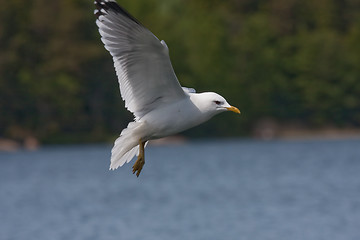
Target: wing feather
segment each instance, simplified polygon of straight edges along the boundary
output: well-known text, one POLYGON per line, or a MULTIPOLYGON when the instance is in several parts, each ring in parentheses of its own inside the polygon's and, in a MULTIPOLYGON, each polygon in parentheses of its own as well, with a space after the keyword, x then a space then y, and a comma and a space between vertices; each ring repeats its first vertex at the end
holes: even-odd
POLYGON ((175 101, 186 96, 178 81, 171 64, 167 46, 164 41, 159 42, 159 39, 122 8, 114 1, 105 0, 95 0, 96 9, 94 13, 97 17, 96 23, 99 28, 101 39, 107 49, 113 58, 114 64, 120 87, 120 91, 126 107, 129 111, 133 112, 137 120, 153 109, 166 102, 175 101))

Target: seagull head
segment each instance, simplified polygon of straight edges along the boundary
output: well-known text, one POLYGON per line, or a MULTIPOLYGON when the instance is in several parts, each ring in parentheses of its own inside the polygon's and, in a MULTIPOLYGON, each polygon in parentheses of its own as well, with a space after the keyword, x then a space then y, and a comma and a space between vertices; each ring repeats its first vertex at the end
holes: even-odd
POLYGON ((226 111, 231 111, 240 114, 240 113, 239 109, 235 107, 230 105, 222 96, 216 93, 212 92, 207 92, 198 94, 198 99, 197 104, 200 110, 204 112, 212 113, 213 115, 226 111))

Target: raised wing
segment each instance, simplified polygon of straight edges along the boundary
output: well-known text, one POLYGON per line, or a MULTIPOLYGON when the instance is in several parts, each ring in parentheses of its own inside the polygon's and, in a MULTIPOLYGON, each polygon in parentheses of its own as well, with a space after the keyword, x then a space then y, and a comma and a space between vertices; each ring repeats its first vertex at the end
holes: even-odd
POLYGON ((119 82, 121 95, 128 110, 134 113, 135 117, 139 119, 148 112, 157 107, 165 102, 175 101, 186 96, 178 81, 171 64, 167 47, 164 41, 159 41, 156 36, 152 33, 121 7, 114 1, 110 0, 95 0, 96 9, 95 14, 97 18, 96 24, 98 25, 101 39, 105 46, 112 56, 119 82))

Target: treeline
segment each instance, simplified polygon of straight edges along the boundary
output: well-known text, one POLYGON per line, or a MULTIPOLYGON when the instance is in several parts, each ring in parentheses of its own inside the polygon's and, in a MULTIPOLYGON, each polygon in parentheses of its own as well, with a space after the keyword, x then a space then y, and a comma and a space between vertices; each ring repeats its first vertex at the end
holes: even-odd
MULTIPOLYGON (((225 1, 204 0, 121 0, 117 2, 127 9, 156 35, 167 42, 174 68, 182 85, 195 88, 198 92, 215 91, 225 96, 230 103, 238 107, 243 113, 240 117, 230 114, 221 114, 208 123, 186 134, 193 136, 232 136, 250 133, 257 121, 269 117, 281 123, 296 122, 317 127, 326 125, 345 126, 360 126, 360 2, 356 0, 232 0, 225 1)), ((125 110, 119 93, 117 81, 111 57, 101 43, 93 14, 93 1, 87 0, 14 0, 10 1, 0 0, 0 137, 22 139, 27 136, 34 136, 45 142, 64 142, 103 141, 115 137, 133 116, 125 110)))

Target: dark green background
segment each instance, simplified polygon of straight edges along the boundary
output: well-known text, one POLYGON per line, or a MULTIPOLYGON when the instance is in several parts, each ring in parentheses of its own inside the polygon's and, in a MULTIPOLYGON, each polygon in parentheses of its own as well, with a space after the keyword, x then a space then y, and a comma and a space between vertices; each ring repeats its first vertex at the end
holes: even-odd
MULTIPOLYGON (((226 97, 229 103, 238 107, 242 112, 241 117, 230 113, 222 114, 191 132, 187 132, 187 136, 235 136, 251 134, 258 120, 270 118, 281 124, 298 123, 313 128, 326 126, 345 127, 359 127, 360 120, 360 2, 356 0, 227 0, 128 0, 117 1, 156 35, 167 42, 174 68, 182 85, 195 88, 198 92, 215 91, 226 97)), ((28 136, 33 136, 46 143, 109 141, 116 136, 132 117, 125 109, 119 93, 117 80, 110 55, 102 46, 95 22, 93 1, 89 0, 0 0, 0 137, 11 138, 20 140, 28 136)))

